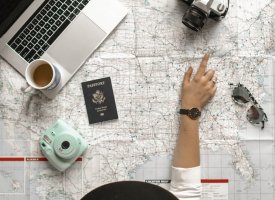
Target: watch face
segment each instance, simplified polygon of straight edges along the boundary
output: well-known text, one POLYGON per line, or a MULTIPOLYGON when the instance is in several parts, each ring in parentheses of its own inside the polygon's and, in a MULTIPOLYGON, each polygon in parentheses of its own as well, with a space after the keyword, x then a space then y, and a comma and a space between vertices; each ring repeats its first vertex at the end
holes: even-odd
POLYGON ((200 110, 197 108, 193 108, 189 111, 188 115, 191 119, 195 119, 194 120, 198 118, 201 114, 200 110))

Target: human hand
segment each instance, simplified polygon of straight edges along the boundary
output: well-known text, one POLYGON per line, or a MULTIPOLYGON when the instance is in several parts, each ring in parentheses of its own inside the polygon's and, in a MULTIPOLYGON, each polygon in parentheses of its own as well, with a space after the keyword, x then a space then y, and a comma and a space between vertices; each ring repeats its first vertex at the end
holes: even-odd
POLYGON ((195 76, 192 80, 190 80, 193 72, 193 68, 190 66, 184 75, 183 83, 182 88, 182 108, 188 109, 196 107, 197 108, 202 109, 215 94, 217 87, 215 84, 216 80, 216 77, 214 77, 215 71, 210 69, 206 71, 208 59, 209 59, 209 55, 205 54, 203 58, 195 76))

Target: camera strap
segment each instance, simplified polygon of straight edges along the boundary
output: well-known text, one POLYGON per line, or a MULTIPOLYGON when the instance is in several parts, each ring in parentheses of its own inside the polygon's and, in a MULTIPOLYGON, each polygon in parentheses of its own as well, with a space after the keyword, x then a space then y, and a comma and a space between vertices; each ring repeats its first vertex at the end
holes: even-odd
POLYGON ((228 5, 226 10, 225 11, 221 16, 223 19, 225 17, 229 9, 230 4, 230 0, 228 0, 228 5))

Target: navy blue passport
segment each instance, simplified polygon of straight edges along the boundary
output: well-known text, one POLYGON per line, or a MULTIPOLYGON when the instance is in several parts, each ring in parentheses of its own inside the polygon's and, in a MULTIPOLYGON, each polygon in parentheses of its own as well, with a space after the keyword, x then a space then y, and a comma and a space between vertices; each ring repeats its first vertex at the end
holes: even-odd
POLYGON ((118 119, 117 109, 116 106, 110 77, 106 77, 108 78, 104 78, 90 81, 81 83, 82 85, 83 92, 87 111, 89 122, 91 124, 105 121, 109 120, 118 119))

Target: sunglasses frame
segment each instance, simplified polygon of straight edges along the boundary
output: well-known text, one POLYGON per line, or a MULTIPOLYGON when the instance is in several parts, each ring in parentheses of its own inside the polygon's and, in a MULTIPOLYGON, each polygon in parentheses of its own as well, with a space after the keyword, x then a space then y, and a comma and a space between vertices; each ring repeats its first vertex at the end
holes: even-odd
MULTIPOLYGON (((254 104, 249 108, 250 110, 252 106, 254 106, 259 113, 259 114, 261 117, 261 121, 262 125, 261 129, 264 129, 265 124, 268 120, 266 113, 263 110, 263 109, 256 100, 251 93, 243 84, 239 83, 237 84, 229 83, 230 86, 234 86, 234 88, 232 92, 233 93, 234 91, 235 88, 242 88, 246 91, 248 95, 248 99, 249 101, 242 103, 241 103, 235 99, 233 94, 232 94, 231 96, 234 102, 240 105, 244 105, 249 102, 251 102, 254 104)), ((248 117, 248 113, 247 113, 246 118, 252 124, 258 124, 261 122, 255 122, 248 117)), ((249 110, 247 111, 248 112, 249 110)))

